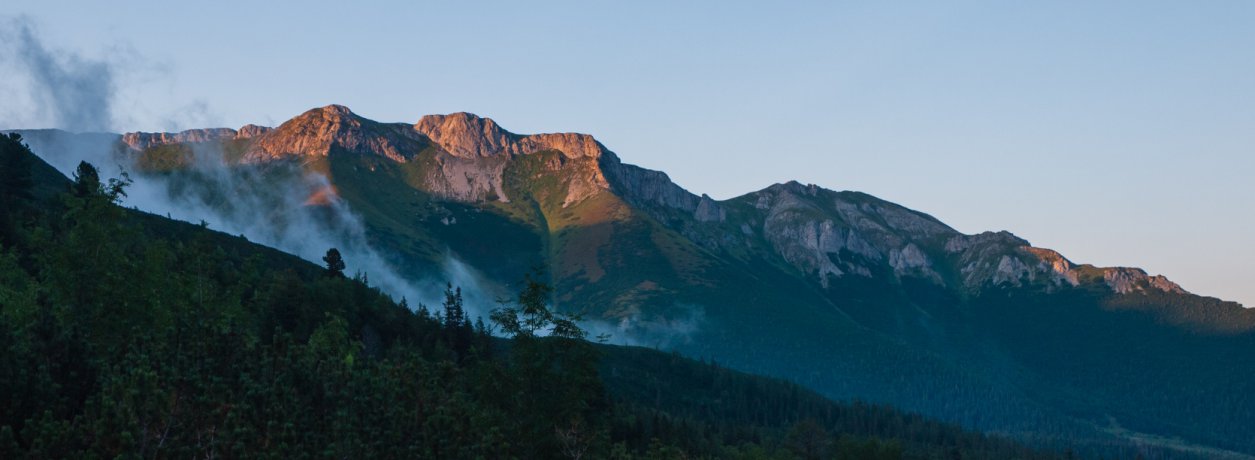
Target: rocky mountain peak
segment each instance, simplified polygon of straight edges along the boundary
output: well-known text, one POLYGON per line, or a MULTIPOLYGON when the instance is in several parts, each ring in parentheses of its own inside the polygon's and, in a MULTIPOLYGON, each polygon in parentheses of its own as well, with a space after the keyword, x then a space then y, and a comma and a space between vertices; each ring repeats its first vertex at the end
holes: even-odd
POLYGON ((360 127, 366 119, 356 114, 346 107, 338 104, 333 104, 308 110, 282 124, 279 128, 307 127, 311 128, 326 127, 360 127))
POLYGON ((608 151, 590 135, 575 133, 558 133, 523 135, 514 134, 500 127, 494 120, 463 112, 453 114, 424 116, 413 126, 414 130, 426 136, 452 155, 461 158, 478 158, 502 155, 522 155, 545 150, 557 150, 568 158, 598 158, 608 151))
POLYGON ((507 152, 520 137, 503 129, 493 120, 465 112, 459 112, 445 115, 428 115, 421 118, 414 126, 415 130, 431 139, 452 155, 462 158, 473 158, 494 156, 507 152))
POLYGON ((246 124, 237 131, 237 138, 245 138, 245 139, 257 137, 265 134, 273 130, 273 128, 251 124, 246 124))
POLYGON ((260 162, 290 156, 327 156, 333 146, 355 153, 379 155, 400 162, 406 162, 424 148, 424 139, 405 124, 396 123, 388 124, 375 122, 359 116, 344 106, 333 104, 308 111, 259 136, 244 157, 244 162, 260 162))
POLYGON ((329 105, 314 109, 308 112, 312 112, 316 111, 327 116, 337 116, 356 117, 358 116, 347 107, 339 104, 331 104, 329 105))

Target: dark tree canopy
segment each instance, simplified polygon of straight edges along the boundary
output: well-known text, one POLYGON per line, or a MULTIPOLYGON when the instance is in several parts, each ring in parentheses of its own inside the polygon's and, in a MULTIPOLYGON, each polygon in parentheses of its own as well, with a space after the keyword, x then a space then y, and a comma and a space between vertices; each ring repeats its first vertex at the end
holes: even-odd
POLYGON ((11 207, 17 204, 31 199, 33 183, 31 169, 33 154, 23 142, 21 136, 17 133, 10 133, 6 135, 0 135, 0 199, 6 207, 11 207))
POLYGON ((0 244, 11 240, 15 231, 15 227, 33 198, 32 190, 33 184, 31 169, 33 155, 17 132, 6 135, 0 135, 0 244))

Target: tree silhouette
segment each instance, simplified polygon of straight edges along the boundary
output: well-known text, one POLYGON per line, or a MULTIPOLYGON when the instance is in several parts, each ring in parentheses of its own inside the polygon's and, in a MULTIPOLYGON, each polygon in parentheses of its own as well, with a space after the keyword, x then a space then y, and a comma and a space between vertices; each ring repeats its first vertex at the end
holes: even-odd
POLYGON ((447 342, 460 359, 466 356, 470 348, 474 331, 465 311, 461 287, 455 288, 449 283, 445 291, 444 312, 444 325, 447 342))
POLYGON ((331 248, 326 253, 322 260, 326 263, 326 276, 334 278, 344 278, 344 272, 346 265, 341 256, 340 252, 335 248, 331 248))
POLYGON ((98 170, 95 166, 85 161, 81 161, 74 173, 74 181, 73 190, 75 195, 79 197, 85 197, 99 194, 101 190, 101 184, 98 170))
POLYGON ((7 206, 14 206, 21 202, 32 198, 31 190, 33 186, 31 171, 31 160, 32 154, 28 147, 22 143, 22 137, 17 133, 10 133, 6 135, 0 135, 0 198, 1 202, 7 206))
POLYGON ((74 195, 80 198, 105 197, 110 203, 120 203, 121 198, 127 196, 125 189, 134 182, 126 171, 121 172, 118 178, 110 178, 106 185, 101 182, 99 171, 95 166, 85 161, 81 161, 74 173, 74 182, 72 189, 74 195))

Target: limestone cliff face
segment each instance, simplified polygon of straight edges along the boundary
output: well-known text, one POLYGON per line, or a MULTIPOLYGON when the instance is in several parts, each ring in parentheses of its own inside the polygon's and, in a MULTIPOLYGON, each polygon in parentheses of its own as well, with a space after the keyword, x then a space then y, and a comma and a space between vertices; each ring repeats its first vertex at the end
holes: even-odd
POLYGON ((495 121, 468 113, 462 112, 447 115, 430 115, 422 117, 414 126, 414 130, 428 137, 450 154, 460 158, 474 158, 504 155, 523 155, 540 151, 551 150, 559 151, 569 158, 597 158, 608 151, 590 135, 570 133, 519 135, 503 130, 495 121))
POLYGON ((196 143, 234 139, 238 134, 236 130, 225 128, 212 128, 210 129, 195 129, 187 130, 177 133, 155 133, 139 132, 127 133, 122 136, 122 142, 133 150, 141 151, 162 145, 196 143))
POLYGON ((141 151, 162 145, 199 143, 206 142, 249 139, 260 136, 272 131, 272 128, 248 124, 237 130, 225 128, 192 129, 174 133, 164 133, 133 132, 122 135, 121 142, 132 150, 141 151))
POLYGON ((435 154, 432 163, 435 167, 427 170, 422 182, 425 190, 438 196, 454 201, 470 203, 488 201, 510 202, 510 198, 504 190, 504 171, 509 159, 505 156, 495 156, 468 158, 456 156, 442 151, 435 154))
POLYGON ((605 177, 595 162, 604 155, 613 155, 590 135, 567 133, 520 135, 509 132, 490 119, 463 112, 445 115, 425 115, 413 126, 413 130, 431 140, 441 150, 434 158, 438 170, 430 171, 425 181, 431 192, 459 201, 511 200, 503 188, 504 171, 511 161, 517 157, 543 151, 558 151, 564 160, 550 166, 549 170, 567 177, 567 195, 564 199, 563 206, 575 204, 609 188, 605 177))
POLYGON ((919 276, 941 284, 942 279, 935 269, 933 259, 916 243, 930 240, 940 234, 958 233, 929 217, 861 194, 837 193, 814 186, 792 182, 785 184, 778 184, 751 195, 756 209, 765 213, 761 232, 776 251, 789 262, 805 272, 816 274, 821 284, 827 285, 830 276, 872 276, 878 267, 888 265, 897 276, 919 276))
POLYGON ((945 251, 958 255, 958 266, 963 276, 963 284, 970 288, 979 288, 988 285, 1028 286, 1032 285, 1043 286, 1048 289, 1081 285, 1084 272, 1097 273, 1108 287, 1117 293, 1124 294, 1137 291, 1150 290, 1178 293, 1186 293, 1178 286, 1160 275, 1152 276, 1140 269, 1121 267, 1099 267, 1075 264, 1056 251, 1031 246, 1028 242, 1006 232, 987 232, 976 235, 960 235, 950 239, 945 246, 945 251))
POLYGON ((237 131, 236 138, 239 139, 248 139, 258 137, 273 131, 273 128, 251 124, 246 124, 237 131))
POLYGON ((483 198, 488 190, 496 191, 497 196, 504 197, 500 189, 501 163, 487 159, 525 155, 542 151, 558 151, 567 160, 550 169, 571 173, 565 205, 576 203, 604 190, 613 190, 629 202, 640 206, 676 209, 692 214, 698 221, 717 221, 723 219, 724 214, 718 203, 708 197, 704 199, 685 190, 672 182, 664 173, 624 164, 611 152, 589 135, 573 133, 560 133, 521 135, 509 132, 492 120, 467 113, 423 116, 413 128, 429 138, 452 158, 441 159, 442 168, 457 178, 468 177, 469 187, 450 191, 450 196, 483 198))
POLYGON ((425 139, 404 124, 396 123, 388 124, 375 122, 356 115, 344 106, 331 105, 309 111, 258 137, 243 157, 243 161, 254 163, 289 157, 327 156, 333 145, 353 153, 376 155, 400 162, 407 161, 417 155, 425 146, 425 139))
POLYGON ((600 165, 613 188, 617 192, 630 203, 654 211, 676 210, 690 214, 699 221, 721 221, 725 215, 719 204, 708 197, 700 197, 684 189, 676 184, 663 172, 651 170, 623 163, 615 155, 607 155, 602 157, 600 165))
POLYGON ((720 221, 726 216, 717 201, 692 194, 672 182, 664 173, 624 164, 611 152, 589 135, 573 133, 560 133, 521 135, 509 132, 492 120, 467 113, 423 116, 414 126, 414 130, 424 135, 441 148, 444 154, 436 156, 441 172, 432 174, 427 179, 433 191, 450 198, 465 201, 480 201, 488 199, 510 200, 502 188, 503 171, 510 158, 545 151, 556 151, 562 154, 564 160, 551 166, 549 170, 566 175, 568 179, 564 206, 572 205, 603 191, 613 191, 630 203, 647 208, 646 212, 673 209, 690 214, 699 221, 720 221))
POLYGON ((447 115, 430 115, 422 117, 414 126, 414 130, 426 136, 439 145, 452 156, 469 159, 494 156, 504 153, 513 146, 516 136, 501 129, 493 120, 481 118, 464 112, 447 115))
POLYGON ((1122 294, 1139 291, 1156 290, 1166 292, 1182 294, 1187 293, 1179 285, 1160 275, 1150 276, 1143 269, 1124 267, 1105 268, 1103 272, 1105 282, 1115 291, 1122 294))
POLYGON ((1052 250, 1032 247, 1028 242, 1007 232, 986 232, 975 235, 958 235, 947 240, 944 249, 957 257, 957 264, 963 285, 969 288, 977 288, 987 285, 1008 285, 1012 286, 1041 285, 1051 289, 1067 285, 1074 286, 1078 284, 1078 277, 1074 270, 1074 265, 1060 254, 1052 250))

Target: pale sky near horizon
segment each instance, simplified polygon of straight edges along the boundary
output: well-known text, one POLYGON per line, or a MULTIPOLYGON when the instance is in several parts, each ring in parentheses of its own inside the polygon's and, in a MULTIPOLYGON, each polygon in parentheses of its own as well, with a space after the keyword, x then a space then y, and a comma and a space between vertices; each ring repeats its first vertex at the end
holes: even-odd
MULTIPOLYGON (((47 47, 118 63, 112 131, 151 131, 253 123, 274 125, 312 107, 338 102, 375 121, 415 121, 423 114, 468 111, 492 118, 517 133, 568 131, 591 133, 627 162, 664 171, 688 190, 724 199, 789 180, 869 193, 930 214, 966 233, 1005 229, 1084 264, 1137 266, 1169 277, 1191 291, 1255 306, 1255 17, 1255 1, 1166 2, 802 2, 783 5, 729 2, 576 2, 524 5, 520 2, 216 2, 193 7, 167 2, 81 2, 10 0, 0 10, 4 20, 24 16, 47 47)), ((47 127, 19 105, 0 108, 0 128, 47 127)))

